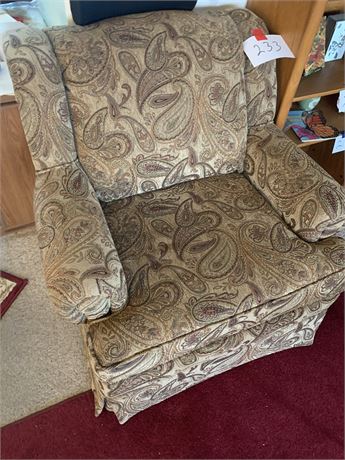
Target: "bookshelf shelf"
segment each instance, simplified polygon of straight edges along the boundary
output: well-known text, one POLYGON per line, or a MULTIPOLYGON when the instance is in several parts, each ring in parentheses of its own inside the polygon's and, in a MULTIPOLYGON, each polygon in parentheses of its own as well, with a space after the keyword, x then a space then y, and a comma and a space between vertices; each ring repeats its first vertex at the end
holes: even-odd
POLYGON ((342 10, 344 8, 344 4, 343 0, 328 0, 325 8, 325 12, 328 13, 342 10))
MULTIPOLYGON (((344 129, 344 114, 338 112, 336 103, 337 103, 338 94, 334 94, 326 97, 322 97, 320 102, 315 109, 320 109, 324 115, 327 121, 327 124, 336 127, 340 131, 344 129)), ((294 141, 298 146, 303 148, 307 147, 312 144, 316 144, 327 141, 323 139, 307 142, 301 142, 295 133, 290 129, 286 133, 290 139, 294 141)), ((291 110, 301 110, 298 104, 294 103, 291 108, 291 110)))
POLYGON ((11 103, 15 103, 16 101, 14 95, 1 95, 0 98, 0 104, 11 103))
POLYGON ((293 100, 294 102, 309 98, 328 95, 337 93, 341 90, 345 89, 344 76, 344 59, 340 60, 327 62, 324 68, 318 72, 306 77, 302 77, 293 100))

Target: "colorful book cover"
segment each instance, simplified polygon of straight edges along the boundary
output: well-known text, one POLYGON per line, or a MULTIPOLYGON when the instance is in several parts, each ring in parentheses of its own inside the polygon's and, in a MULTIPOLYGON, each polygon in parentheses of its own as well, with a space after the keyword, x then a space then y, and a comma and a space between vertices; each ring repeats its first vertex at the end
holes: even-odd
POLYGON ((284 128, 285 131, 292 127, 291 126, 295 124, 300 126, 305 127, 305 124, 302 119, 302 114, 305 112, 302 110, 292 110, 294 111, 289 111, 284 128))
POLYGON ((287 130, 291 128, 302 142, 306 142, 318 139, 318 137, 310 130, 306 126, 303 120, 303 115, 306 112, 302 110, 297 110, 295 111, 289 111, 284 130, 287 130))
MULTIPOLYGON (((315 111, 308 112, 301 110, 297 110, 293 111, 289 111, 285 126, 284 125, 284 130, 292 129, 301 141, 302 142, 308 142, 318 140, 322 138, 316 134, 310 129, 307 126, 304 120, 306 116, 311 114, 315 112, 315 111)), ((333 139, 337 136, 332 136, 330 137, 322 137, 323 140, 333 139)), ((323 116, 321 111, 317 111, 321 116, 323 116)))
POLYGON ((322 69, 325 65, 325 53, 326 31, 326 17, 324 16, 321 21, 319 29, 314 39, 311 50, 308 56, 304 71, 304 75, 307 76, 313 73, 322 69))
POLYGON ((309 142, 311 141, 320 139, 321 138, 312 132, 312 131, 305 127, 301 127, 300 125, 296 125, 296 124, 291 127, 295 133, 302 142, 309 142))

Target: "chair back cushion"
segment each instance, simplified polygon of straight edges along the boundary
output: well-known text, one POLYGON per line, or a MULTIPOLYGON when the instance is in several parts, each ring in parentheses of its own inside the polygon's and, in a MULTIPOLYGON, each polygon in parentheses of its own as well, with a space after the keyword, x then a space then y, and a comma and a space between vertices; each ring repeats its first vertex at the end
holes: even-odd
POLYGON ((242 37, 227 9, 211 9, 200 12, 164 11, 113 18, 89 26, 57 27, 46 30, 56 55, 63 76, 79 160, 91 180, 99 199, 109 201, 195 179, 242 170, 246 146, 247 118, 242 37))

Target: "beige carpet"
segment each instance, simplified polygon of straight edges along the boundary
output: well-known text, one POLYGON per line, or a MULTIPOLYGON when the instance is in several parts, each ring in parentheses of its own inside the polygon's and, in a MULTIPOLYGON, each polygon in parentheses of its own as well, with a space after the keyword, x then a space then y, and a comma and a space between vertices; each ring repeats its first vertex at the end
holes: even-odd
POLYGON ((1 355, 1 426, 5 425, 89 389, 90 384, 86 361, 83 350, 80 328, 61 318, 50 303, 45 288, 40 262, 40 256, 34 227, 31 227, 0 237, 0 269, 22 278, 27 278, 29 282, 0 321, 1 333, 0 351, 1 355))

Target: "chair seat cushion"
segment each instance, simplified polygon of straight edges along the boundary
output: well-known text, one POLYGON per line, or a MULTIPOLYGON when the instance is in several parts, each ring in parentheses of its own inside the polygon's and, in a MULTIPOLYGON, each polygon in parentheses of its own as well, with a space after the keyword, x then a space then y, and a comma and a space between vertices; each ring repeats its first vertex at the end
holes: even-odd
POLYGON ((104 212, 124 269, 129 289, 129 303, 124 310, 89 326, 89 333, 98 362, 103 366, 117 365, 123 371, 144 361, 146 368, 182 355, 213 341, 219 336, 254 326, 274 313, 292 310, 309 292, 306 286, 314 290, 313 297, 317 300, 319 294, 315 289, 323 289, 318 281, 324 279, 328 282, 327 292, 331 292, 334 284, 341 282, 343 247, 341 239, 332 238, 316 243, 307 243, 291 232, 273 208, 242 174, 233 174, 207 178, 177 185, 170 188, 131 197, 105 205, 104 212))

